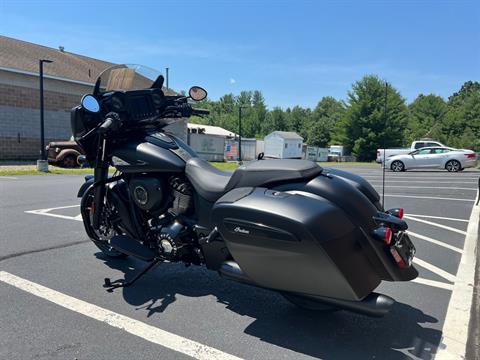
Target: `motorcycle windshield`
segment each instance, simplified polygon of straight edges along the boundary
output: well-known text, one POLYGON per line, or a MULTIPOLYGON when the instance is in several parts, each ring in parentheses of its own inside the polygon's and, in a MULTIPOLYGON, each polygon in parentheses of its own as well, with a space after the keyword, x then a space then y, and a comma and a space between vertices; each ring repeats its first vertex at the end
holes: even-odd
POLYGON ((123 64, 110 67, 106 69, 98 76, 97 81, 100 79, 100 89, 102 92, 109 91, 123 91, 140 90, 150 88, 160 75, 162 75, 159 71, 142 65, 130 64, 123 64))

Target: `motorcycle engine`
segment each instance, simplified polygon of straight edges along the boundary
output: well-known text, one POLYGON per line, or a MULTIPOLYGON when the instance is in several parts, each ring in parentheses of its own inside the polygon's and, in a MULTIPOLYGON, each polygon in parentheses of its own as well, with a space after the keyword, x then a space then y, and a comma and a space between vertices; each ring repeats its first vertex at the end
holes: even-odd
POLYGON ((137 176, 129 181, 129 189, 135 203, 140 209, 151 211, 158 210, 165 205, 165 184, 161 179, 147 176, 137 176))

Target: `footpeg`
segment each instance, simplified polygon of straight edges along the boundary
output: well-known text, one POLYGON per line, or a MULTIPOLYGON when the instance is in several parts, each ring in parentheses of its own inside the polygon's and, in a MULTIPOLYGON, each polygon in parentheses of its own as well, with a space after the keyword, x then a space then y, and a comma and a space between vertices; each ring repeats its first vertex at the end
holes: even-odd
POLYGON ((144 275, 149 271, 153 269, 156 265, 160 264, 163 260, 159 258, 155 258, 152 262, 139 273, 131 280, 129 281, 119 280, 111 281, 110 278, 105 278, 103 287, 109 292, 113 292, 114 289, 122 287, 128 287, 132 285, 144 275))

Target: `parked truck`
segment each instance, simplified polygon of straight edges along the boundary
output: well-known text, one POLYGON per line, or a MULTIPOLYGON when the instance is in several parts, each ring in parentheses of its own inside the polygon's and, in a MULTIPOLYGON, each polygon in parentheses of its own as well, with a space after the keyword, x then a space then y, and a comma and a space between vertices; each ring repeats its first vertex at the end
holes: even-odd
POLYGON ((376 160, 377 163, 382 163, 384 158, 384 151, 385 153, 385 160, 392 156, 397 155, 406 154, 417 149, 425 147, 444 147, 446 146, 436 140, 428 139, 424 139, 417 141, 413 141, 409 148, 397 148, 381 149, 377 149, 377 153, 376 160))

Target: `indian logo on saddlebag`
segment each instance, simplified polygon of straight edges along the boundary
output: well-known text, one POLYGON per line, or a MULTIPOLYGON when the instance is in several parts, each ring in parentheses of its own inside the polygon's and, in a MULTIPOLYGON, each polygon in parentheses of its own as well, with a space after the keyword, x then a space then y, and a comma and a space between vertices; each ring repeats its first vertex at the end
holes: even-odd
POLYGON ((238 226, 234 228, 233 231, 237 233, 246 234, 250 234, 250 231, 242 228, 238 226))

